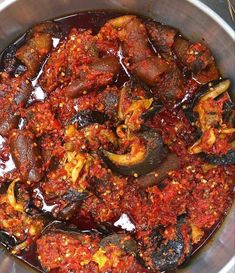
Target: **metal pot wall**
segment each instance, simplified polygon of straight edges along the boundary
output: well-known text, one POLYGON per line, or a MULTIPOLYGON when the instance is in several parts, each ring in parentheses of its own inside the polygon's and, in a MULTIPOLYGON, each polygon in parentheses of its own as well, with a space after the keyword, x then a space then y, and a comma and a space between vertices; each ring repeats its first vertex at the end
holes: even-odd
MULTIPOLYGON (((223 74, 231 78, 235 84, 235 58, 234 49, 235 33, 219 16, 206 6, 197 0, 97 0, 8 0, 0 4, 0 51, 24 32, 28 28, 34 24, 41 21, 73 13, 80 10, 101 9, 116 9, 127 10, 140 13, 154 18, 161 22, 172 25, 180 29, 184 35, 191 39, 200 39, 204 38, 216 57, 217 62, 223 74)), ((180 273, 224 273, 233 272, 235 260, 233 256, 234 250, 234 208, 230 212, 222 226, 216 233, 212 240, 196 254, 188 265, 184 268, 179 270, 180 273)), ((21 273, 32 272, 29 268, 14 259, 0 250, 0 273, 21 273)), ((233 92, 233 99, 235 96, 235 92, 233 92)))

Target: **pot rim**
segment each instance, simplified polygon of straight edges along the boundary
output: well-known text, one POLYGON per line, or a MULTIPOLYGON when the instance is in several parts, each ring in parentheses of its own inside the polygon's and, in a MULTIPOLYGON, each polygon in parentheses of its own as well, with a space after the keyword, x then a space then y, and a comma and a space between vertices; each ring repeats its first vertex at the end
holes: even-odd
MULTIPOLYGON (((232 39, 234 42, 235 40, 235 32, 229 24, 219 15, 209 7, 205 4, 203 3, 199 0, 185 0, 187 1, 198 8, 199 9, 203 12, 205 13, 220 25, 227 33, 232 39)), ((12 4, 20 0, 3 0, 1 4, 0 2, 0 12, 7 8, 8 7, 12 4)))

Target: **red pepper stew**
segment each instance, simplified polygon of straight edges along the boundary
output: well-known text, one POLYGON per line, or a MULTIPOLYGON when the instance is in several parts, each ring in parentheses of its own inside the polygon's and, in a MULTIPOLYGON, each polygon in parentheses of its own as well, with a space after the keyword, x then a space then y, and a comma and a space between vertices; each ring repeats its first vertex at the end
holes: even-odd
POLYGON ((212 234, 222 221, 233 201, 233 178, 235 173, 234 128, 234 106, 228 94, 230 80, 222 78, 210 49, 202 42, 189 41, 176 28, 165 25, 148 18, 112 11, 88 11, 35 25, 18 40, 3 51, 0 66, 0 142, 0 242, 13 254, 41 272, 68 273, 87 272, 138 273, 168 272, 182 265, 212 234))

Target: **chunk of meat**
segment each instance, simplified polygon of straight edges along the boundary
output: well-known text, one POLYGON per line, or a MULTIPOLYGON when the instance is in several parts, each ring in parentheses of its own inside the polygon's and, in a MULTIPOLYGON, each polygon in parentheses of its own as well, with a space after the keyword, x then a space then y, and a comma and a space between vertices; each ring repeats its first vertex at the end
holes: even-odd
POLYGON ((52 49, 52 37, 57 37, 58 39, 61 35, 59 27, 56 23, 48 21, 43 23, 38 24, 28 31, 26 38, 26 42, 17 50, 15 55, 17 59, 21 61, 27 68, 27 72, 28 76, 32 78, 35 76, 47 55, 52 49))
POLYGON ((39 68, 46 56, 50 51, 52 48, 52 42, 51 35, 46 33, 35 33, 33 37, 26 41, 26 43, 17 50, 16 55, 17 59, 18 59, 27 67, 28 75, 32 78, 34 77, 39 69, 39 68))
POLYGON ((156 86, 157 83, 161 81, 163 74, 165 74, 171 70, 169 63, 165 60, 156 56, 146 58, 132 65, 132 70, 135 75, 146 83, 151 86, 156 86))
POLYGON ((136 182, 140 187, 141 188, 145 188, 156 185, 159 185, 162 180, 168 176, 168 173, 174 170, 176 170, 180 168, 180 164, 179 159, 176 155, 176 154, 171 153, 169 154, 168 154, 165 160, 161 163, 157 169, 143 176, 141 176, 135 180, 135 184, 136 182))
POLYGON ((5 73, 0 76, 2 76, 0 84, 0 100, 1 104, 0 113, 0 134, 6 137, 11 129, 17 128, 20 117, 20 111, 25 105, 32 92, 32 86, 30 82, 23 76, 15 78, 11 78, 5 73))
POLYGON ((111 20, 107 23, 110 24, 115 28, 119 29, 118 34, 119 39, 122 41, 123 45, 123 52, 125 56, 127 56, 131 63, 135 63, 148 57, 152 56, 153 54, 148 44, 148 37, 146 29, 144 25, 140 19, 135 16, 131 15, 125 15, 127 16, 122 16, 111 20))
POLYGON ((44 70, 39 80, 40 84, 45 91, 49 93, 53 91, 60 86, 65 86, 73 80, 77 78, 83 69, 93 62, 98 59, 98 50, 96 44, 96 37, 92 36, 90 31, 86 31, 79 33, 77 29, 73 28, 70 32, 67 39, 62 42, 51 54, 46 64, 45 65, 44 70))
POLYGON ((175 28, 167 25, 163 25, 160 23, 152 21, 145 23, 150 39, 157 50, 158 52, 163 53, 170 53, 172 47, 174 43, 176 37, 179 31, 175 28))
POLYGON ((110 88, 108 87, 102 92, 97 95, 97 99, 98 103, 95 105, 96 109, 105 113, 110 119, 115 120, 117 119, 117 112, 118 100, 118 96, 119 90, 115 87, 110 88))
POLYGON ((203 44, 199 42, 192 43, 180 37, 178 38, 177 38, 174 44, 173 49, 176 55, 183 64, 185 65, 195 74, 196 78, 199 76, 199 81, 201 78, 202 83, 204 83, 214 79, 218 78, 219 74, 217 67, 216 69, 214 58, 209 48, 207 47, 203 44))
MULTIPOLYGON (((154 91, 164 102, 168 101, 173 102, 181 100, 185 93, 183 86, 183 76, 181 72, 173 62, 157 56, 150 47, 149 44, 147 32, 145 24, 141 20, 135 16, 128 15, 116 18, 109 21, 112 26, 117 29, 119 38, 122 43, 124 59, 124 62, 129 70, 138 78, 152 87, 157 87, 154 91), (163 83, 158 86, 161 81, 163 83)), ((164 37, 164 43, 169 43, 172 47, 174 40, 174 38, 177 32, 172 30, 172 38, 167 41, 167 33, 164 37)))
POLYGON ((161 80, 153 90, 153 94, 154 93, 156 98, 158 98, 159 97, 162 102, 166 103, 180 101, 184 96, 186 92, 184 86, 184 80, 183 75, 180 69, 173 63, 171 63, 171 68, 169 72, 164 74, 164 75, 161 80))
POLYGON ((136 76, 149 85, 153 87, 153 91, 156 97, 164 102, 175 101, 182 99, 185 94, 184 86, 184 82, 182 73, 180 70, 173 62, 167 61, 162 58, 156 57, 151 57, 143 60, 133 65, 133 72, 136 76))
POLYGON ((107 56, 99 59, 92 63, 81 71, 77 79, 76 79, 69 84, 64 90, 65 94, 70 97, 75 98, 87 93, 89 91, 106 85, 112 82, 113 78, 117 75, 120 66, 118 61, 115 57, 109 56, 107 56))
POLYGON ((15 164, 18 169, 20 173, 21 179, 26 182, 26 181, 35 182, 39 182, 43 176, 43 165, 40 147, 39 146, 34 136, 30 131, 24 130, 12 130, 9 137, 10 150, 15 164))

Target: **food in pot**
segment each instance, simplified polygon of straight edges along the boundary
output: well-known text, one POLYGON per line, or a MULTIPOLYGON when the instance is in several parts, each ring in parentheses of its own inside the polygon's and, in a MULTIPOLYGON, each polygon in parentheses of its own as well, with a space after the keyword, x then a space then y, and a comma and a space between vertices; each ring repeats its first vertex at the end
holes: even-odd
POLYGON ((222 221, 233 201, 233 179, 235 174, 234 125, 234 105, 229 96, 231 80, 222 78, 210 48, 200 41, 190 41, 176 28, 136 15, 107 11, 79 12, 74 16, 41 23, 31 28, 18 42, 11 45, 1 54, 0 81, 0 141, 0 242, 8 248, 10 252, 42 272, 65 273, 91 272, 102 273, 145 273, 168 272, 182 266, 208 238, 222 221))

